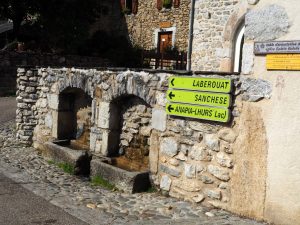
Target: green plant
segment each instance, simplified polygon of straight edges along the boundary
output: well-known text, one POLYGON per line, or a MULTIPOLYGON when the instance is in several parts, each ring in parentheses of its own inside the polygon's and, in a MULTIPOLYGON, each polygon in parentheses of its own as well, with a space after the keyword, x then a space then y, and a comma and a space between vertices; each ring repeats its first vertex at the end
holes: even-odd
POLYGON ((56 163, 52 160, 48 160, 47 163, 51 165, 54 165, 56 163))
POLYGON ((70 174, 74 174, 75 169, 74 166, 68 163, 62 162, 58 163, 57 162, 57 166, 63 170, 65 172, 70 174))
POLYGON ((159 191, 154 187, 152 185, 151 188, 150 186, 146 192, 149 193, 155 193, 159 191))
POLYGON ((110 182, 106 180, 100 176, 93 176, 91 179, 91 185, 94 186, 100 186, 106 189, 111 190, 117 190, 115 186, 113 184, 109 183, 110 182))
POLYGON ((171 8, 172 6, 172 0, 163 0, 163 7, 166 8, 171 8))

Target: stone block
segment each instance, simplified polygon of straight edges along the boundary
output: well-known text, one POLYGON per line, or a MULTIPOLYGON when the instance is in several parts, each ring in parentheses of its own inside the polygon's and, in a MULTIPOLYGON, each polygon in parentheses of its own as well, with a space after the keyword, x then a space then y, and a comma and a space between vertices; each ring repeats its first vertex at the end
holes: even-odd
POLYGON ((169 191, 172 183, 172 181, 167 175, 163 175, 160 182, 160 188, 165 191, 169 191))
POLYGON ((254 48, 254 44, 252 43, 245 43, 243 47, 243 51, 242 66, 242 72, 244 75, 248 75, 253 73, 254 59, 254 52, 253 54, 254 48))
POLYGON ((52 113, 47 113, 45 117, 45 123, 46 127, 47 127, 51 129, 53 125, 53 120, 52 113))
POLYGON ((213 125, 205 123, 198 122, 194 121, 190 121, 189 124, 189 125, 191 129, 205 133, 217 133, 217 132, 219 128, 219 126, 215 125, 213 125))
POLYGON ((159 166, 161 172, 168 174, 175 177, 180 177, 180 171, 174 168, 171 168, 166 166, 162 164, 160 164, 160 168, 159 166))
POLYGON ((230 157, 224 153, 222 152, 220 152, 216 154, 216 160, 221 166, 231 168, 233 165, 233 163, 230 157))
POLYGON ((176 139, 169 137, 168 138, 164 138, 161 142, 160 147, 160 152, 165 155, 172 157, 176 155, 177 155, 178 151, 178 144, 176 140, 176 139))
POLYGON ((194 165, 189 164, 185 164, 184 166, 184 170, 185 174, 186 177, 192 179, 190 178, 195 178, 196 176, 196 166, 194 165))
POLYGON ((257 41, 268 41, 277 39, 282 36, 288 32, 289 25, 289 20, 288 15, 285 8, 276 4, 272 4, 265 7, 259 10, 252 10, 247 13, 245 19, 245 36, 249 41, 249 39, 257 41))
POLYGON ((151 122, 152 128, 157 130, 160 131, 164 132, 166 129, 167 114, 166 114, 165 110, 159 109, 155 109, 155 107, 152 111, 152 117, 151 122))
POLYGON ((55 94, 48 94, 47 97, 48 103, 48 107, 51 109, 58 110, 59 104, 59 95, 55 94))
POLYGON ((208 172, 217 178, 223 181, 226 181, 230 180, 229 172, 228 171, 217 166, 211 165, 209 165, 208 168, 208 172))
POLYGON ((210 149, 214 151, 217 151, 217 153, 220 149, 220 145, 219 140, 217 135, 213 134, 206 134, 204 137, 204 144, 210 149))
POLYGON ((228 128, 224 128, 218 132, 218 134, 219 138, 227 142, 231 143, 235 142, 235 141, 237 137, 237 135, 233 129, 228 128))
POLYGON ((199 203, 203 201, 205 198, 203 194, 199 194, 195 196, 191 199, 196 203, 199 203))
POLYGON ((195 144, 192 148, 189 154, 190 158, 194 160, 201 161, 209 161, 211 160, 211 156, 209 155, 207 150, 205 146, 202 145, 204 144, 199 143, 197 144, 195 144))
POLYGON ((149 160, 149 164, 150 172, 156 174, 158 172, 158 168, 159 152, 159 135, 157 131, 153 131, 150 137, 150 143, 149 160))
POLYGON ((207 189, 206 194, 209 198, 214 199, 220 200, 221 198, 221 191, 219 190, 208 190, 207 189))
POLYGON ((110 112, 110 103, 104 102, 100 102, 98 110, 98 127, 105 129, 107 129, 109 128, 110 112))

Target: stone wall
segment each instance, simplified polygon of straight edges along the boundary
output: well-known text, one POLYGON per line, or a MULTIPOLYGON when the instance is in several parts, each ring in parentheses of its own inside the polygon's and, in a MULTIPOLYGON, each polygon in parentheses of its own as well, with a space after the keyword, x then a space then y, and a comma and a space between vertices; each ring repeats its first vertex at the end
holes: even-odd
MULTIPOLYGON (((248 112, 248 108, 244 109, 243 99, 250 101, 266 97, 270 92, 270 88, 265 81, 244 79, 231 75, 225 76, 234 80, 235 89, 234 98, 233 118, 230 123, 224 124, 171 116, 167 116, 165 109, 166 99, 165 94, 168 87, 168 77, 173 74, 167 73, 158 73, 154 71, 112 71, 69 69, 18 69, 18 95, 17 128, 18 138, 26 144, 31 144, 32 140, 35 147, 43 151, 45 142, 57 139, 59 115, 60 94, 68 88, 79 88, 92 97, 92 109, 90 135, 90 153, 99 155, 112 156, 119 154, 126 154, 127 147, 134 148, 138 145, 146 147, 141 151, 135 154, 139 155, 144 154, 143 160, 149 160, 149 168, 153 183, 163 191, 175 197, 182 198, 198 203, 202 202, 207 205, 231 210, 235 209, 232 203, 243 202, 244 195, 251 196, 264 196, 265 174, 265 169, 259 170, 255 173, 249 173, 249 165, 254 168, 263 168, 264 160, 257 160, 256 155, 251 152, 248 154, 249 158, 240 159, 242 146, 245 147, 244 134, 240 135, 239 127, 250 119, 241 116, 248 112), (248 188, 248 181, 257 180, 257 176, 262 178, 253 189, 248 188), (256 89, 247 88, 250 82, 256 84, 256 89), (246 193, 234 192, 236 188, 246 193), (256 99, 252 96, 261 96, 256 99)), ((263 204, 263 199, 256 197, 261 202, 254 202, 250 199, 244 204, 245 208, 259 204, 263 204)), ((255 146, 257 139, 253 138, 248 141, 246 146, 255 146)), ((198 74, 197 76, 221 77, 219 75, 210 75, 198 74)))
POLYGON ((138 10, 136 15, 131 14, 125 16, 127 27, 129 37, 133 44, 141 47, 148 50, 157 48, 155 37, 155 30, 164 31, 164 28, 160 29, 160 22, 169 22, 171 27, 177 30, 172 34, 176 36, 175 37, 175 46, 181 51, 187 51, 188 39, 189 24, 190 2, 189 0, 181 0, 178 8, 165 9, 159 10, 157 8, 157 1, 152 0, 150 1, 139 1, 138 10))
MULTIPOLYGON (((232 53, 229 46, 224 46, 224 36, 232 34, 226 34, 227 30, 225 30, 226 25, 230 17, 233 13, 236 5, 240 0, 224 0, 218 1, 204 0, 202 1, 196 1, 195 6, 195 14, 194 25, 193 40, 192 63, 192 70, 209 71, 222 71, 220 61, 225 57, 231 57, 232 53)), ((232 24, 233 28, 236 24, 232 24)))
POLYGON ((48 54, 39 54, 20 52, 16 52, 0 51, 0 96, 9 94, 11 95, 15 94, 16 90, 16 71, 18 66, 36 65, 37 66, 65 66, 70 67, 74 66, 81 67, 104 67, 111 66, 108 60, 103 59, 94 57, 87 57, 72 55, 65 55, 67 56, 48 54))

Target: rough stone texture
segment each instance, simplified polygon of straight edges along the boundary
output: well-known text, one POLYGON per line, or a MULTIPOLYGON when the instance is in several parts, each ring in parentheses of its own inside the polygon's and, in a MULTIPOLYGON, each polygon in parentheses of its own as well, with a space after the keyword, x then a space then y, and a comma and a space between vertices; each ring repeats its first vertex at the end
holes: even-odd
POLYGON ((252 43, 245 43, 243 47, 243 51, 242 66, 242 72, 244 75, 248 75, 253 73, 254 61, 254 44, 252 43))
POLYGON ((261 79, 241 78, 241 83, 242 83, 241 87, 241 91, 243 92, 242 98, 246 101, 255 102, 260 100, 264 98, 268 98, 267 99, 271 98, 272 89, 271 84, 267 81, 261 79))
POLYGON ((162 190, 169 191, 171 186, 172 181, 167 175, 163 175, 160 182, 160 187, 162 190))
POLYGON ((164 139, 163 139, 161 143, 160 148, 161 153, 169 156, 172 157, 176 155, 177 155, 178 151, 178 146, 177 141, 173 138, 166 138, 164 139))
POLYGON ((248 0, 248 2, 247 0, 248 4, 253 5, 257 4, 259 1, 260 0, 248 0))
POLYGON ((237 136, 236 132, 229 128, 222 128, 224 129, 220 130, 218 134, 220 139, 221 139, 227 142, 232 143, 236 140, 237 136))
POLYGON ((208 134, 204 136, 204 142, 208 148, 214 151, 217 151, 217 153, 220 149, 219 143, 219 139, 218 139, 217 135, 212 134, 208 134))
POLYGON ((152 123, 152 128, 160 131, 165 131, 166 127, 166 118, 167 116, 165 110, 158 109, 154 109, 152 114, 151 125, 152 123))
POLYGON ((266 7, 260 10, 252 10, 246 14, 245 23, 245 35, 247 39, 258 41, 268 41, 276 39, 282 36, 288 32, 289 24, 289 19, 287 13, 283 7, 278 5, 273 4, 266 7))
POLYGON ((221 62, 224 57, 230 53, 226 50, 224 50, 223 42, 223 38, 225 34, 224 28, 239 1, 237 0, 224 0, 216 2, 209 0, 203 0, 201 1, 196 1, 195 6, 195 13, 194 26, 193 41, 192 64, 193 70, 206 71, 219 71, 221 66, 221 62))
POLYGON ((219 179, 223 181, 228 181, 230 179, 228 171, 217 166, 209 165, 208 168, 208 172, 210 173, 219 179))
POLYGON ((241 215, 259 218, 264 218, 264 200, 266 196, 266 184, 267 170, 266 166, 267 164, 266 160, 267 154, 266 129, 262 119, 262 114, 261 109, 255 107, 250 103, 243 103, 243 112, 241 116, 241 122, 239 126, 240 133, 233 147, 234 154, 233 155, 235 163, 230 187, 231 193, 235 193, 238 195, 232 195, 230 203, 229 209, 235 211, 241 215), (243 198, 239 198, 236 196, 243 196, 243 198))
POLYGON ((233 165, 233 163, 230 157, 224 153, 222 152, 220 152, 216 154, 216 160, 221 166, 231 168, 233 165))

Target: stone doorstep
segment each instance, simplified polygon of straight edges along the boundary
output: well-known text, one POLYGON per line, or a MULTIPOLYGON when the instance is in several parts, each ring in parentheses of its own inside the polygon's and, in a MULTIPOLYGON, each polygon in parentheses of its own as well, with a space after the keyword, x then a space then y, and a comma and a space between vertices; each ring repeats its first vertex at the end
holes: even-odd
POLYGON ((90 165, 91 157, 88 152, 89 151, 83 150, 74 150, 67 147, 61 146, 58 144, 64 144, 68 141, 65 140, 61 140, 63 141, 46 142, 44 145, 42 153, 44 157, 48 158, 56 162, 63 162, 68 163, 74 166, 74 171, 75 175, 89 175, 90 169, 90 165))
POLYGON ((139 192, 146 191, 151 185, 149 177, 149 172, 132 172, 124 170, 114 166, 107 163, 108 159, 104 158, 96 158, 91 160, 91 176, 100 176, 104 179, 115 185, 117 188, 129 193, 135 193, 139 192))

